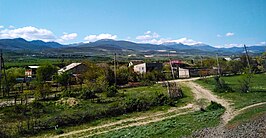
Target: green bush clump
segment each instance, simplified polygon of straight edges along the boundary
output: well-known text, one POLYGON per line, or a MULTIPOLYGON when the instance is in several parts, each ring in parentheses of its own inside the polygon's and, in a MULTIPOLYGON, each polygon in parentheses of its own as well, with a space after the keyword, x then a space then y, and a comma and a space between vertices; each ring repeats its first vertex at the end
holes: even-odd
POLYGON ((57 135, 62 134, 65 132, 61 129, 56 129, 55 132, 57 135))
POLYGON ((87 99, 91 99, 96 98, 98 97, 94 94, 96 93, 88 89, 83 89, 80 93, 80 98, 86 100, 87 99))
POLYGON ((109 86, 107 89, 107 94, 106 92, 107 96, 108 97, 114 97, 118 92, 116 86, 109 86))
POLYGON ((217 92, 221 93, 224 92, 233 92, 233 90, 229 85, 228 87, 228 83, 227 85, 223 79, 220 79, 220 76, 215 76, 214 78, 215 82, 215 86, 214 91, 217 92))
POLYGON ((224 109, 224 107, 220 104, 213 101, 211 101, 211 103, 208 107, 207 105, 207 110, 211 111, 220 109, 224 109))
POLYGON ((73 92, 70 90, 64 90, 61 94, 62 99, 64 97, 72 97, 73 96, 73 92))

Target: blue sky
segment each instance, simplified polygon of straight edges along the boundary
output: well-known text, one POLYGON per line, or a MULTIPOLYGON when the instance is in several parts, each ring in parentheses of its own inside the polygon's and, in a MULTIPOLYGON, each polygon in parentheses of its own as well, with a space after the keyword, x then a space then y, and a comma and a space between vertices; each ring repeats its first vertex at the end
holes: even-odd
POLYGON ((30 40, 38 39, 46 41, 56 41, 61 43, 90 42, 105 38, 120 40, 128 40, 136 42, 151 43, 159 44, 166 42, 181 42, 187 44, 199 44, 203 43, 219 47, 225 47, 240 46, 241 44, 254 45, 265 45, 266 37, 266 0, 0 0, 0 38, 12 38, 21 37, 30 40))

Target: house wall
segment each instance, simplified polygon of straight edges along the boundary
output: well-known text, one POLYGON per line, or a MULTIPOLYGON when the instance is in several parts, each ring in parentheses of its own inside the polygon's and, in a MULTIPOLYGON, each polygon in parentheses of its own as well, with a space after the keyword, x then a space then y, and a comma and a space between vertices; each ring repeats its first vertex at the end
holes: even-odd
POLYGON ((141 73, 146 73, 146 63, 142 63, 144 64, 139 64, 134 66, 134 72, 137 72, 143 74, 141 73))
POLYGON ((179 68, 179 78, 189 78, 190 76, 189 69, 187 69, 179 68))

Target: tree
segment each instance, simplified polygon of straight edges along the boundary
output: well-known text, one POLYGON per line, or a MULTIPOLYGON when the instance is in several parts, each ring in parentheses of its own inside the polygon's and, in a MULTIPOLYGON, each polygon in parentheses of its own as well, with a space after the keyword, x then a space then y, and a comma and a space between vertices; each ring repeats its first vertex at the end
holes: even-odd
POLYGON ((253 79, 253 73, 249 71, 251 70, 249 68, 245 68, 244 72, 244 76, 243 76, 242 80, 239 80, 240 84, 240 90, 243 94, 244 93, 250 92, 252 77, 253 79))
POLYGON ((87 66, 87 70, 82 74, 82 78, 84 79, 84 84, 85 82, 86 87, 92 91, 97 92, 101 92, 106 91, 106 89, 109 84, 109 83, 107 79, 106 74, 103 68, 100 67, 93 63, 87 61, 83 63, 87 66))
POLYGON ((107 89, 107 97, 114 97, 118 92, 116 88, 116 86, 112 85, 114 86, 109 86, 107 89))
POLYGON ((37 81, 42 82, 48 81, 52 80, 52 76, 56 73, 57 73, 57 68, 51 64, 47 63, 43 65, 42 65, 38 68, 36 73, 37 81))
POLYGON ((7 86, 7 88, 12 89, 13 89, 13 88, 17 82, 16 79, 17 78, 21 77, 24 78, 24 76, 25 70, 22 68, 11 68, 6 70, 6 74, 7 78, 6 77, 7 83, 3 78, 2 80, 2 84, 7 86))
POLYGON ((227 68, 229 72, 235 74, 236 76, 236 74, 241 72, 243 69, 243 64, 240 62, 242 61, 232 60, 228 62, 227 65, 228 68, 227 68))
POLYGON ((117 71, 117 84, 120 85, 127 84, 128 82, 128 81, 130 74, 128 67, 124 66, 122 66, 118 68, 117 71))
POLYGON ((71 75, 69 73, 65 72, 59 75, 56 75, 55 80, 60 84, 63 86, 64 86, 65 89, 67 89, 69 85, 71 77, 71 75))

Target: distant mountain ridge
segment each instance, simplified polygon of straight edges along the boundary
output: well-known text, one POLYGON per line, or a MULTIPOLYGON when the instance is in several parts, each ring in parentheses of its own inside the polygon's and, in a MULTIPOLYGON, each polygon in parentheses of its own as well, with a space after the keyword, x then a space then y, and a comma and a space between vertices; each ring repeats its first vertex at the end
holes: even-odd
POLYGON ((0 49, 13 50, 41 50, 49 48, 59 48, 65 46, 56 42, 46 42, 39 40, 28 41, 22 38, 16 38, 14 39, 0 39, 0 49))
MULTIPOLYGON (((159 45, 146 43, 138 43, 127 41, 122 40, 118 40, 104 39, 93 42, 87 43, 77 43, 73 44, 65 45, 55 42, 46 42, 39 40, 28 41, 24 39, 20 38, 14 39, 0 39, 0 49, 9 50, 13 50, 18 51, 22 50, 43 51, 48 51, 63 52, 67 51, 68 53, 73 52, 73 53, 77 52, 81 53, 84 52, 101 51, 105 52, 116 51, 120 52, 131 51, 145 52, 150 51, 158 51, 162 50, 171 51, 194 51, 192 50, 205 52, 234 53, 241 53, 244 51, 243 47, 221 48, 216 48, 206 44, 187 45, 180 43, 173 43, 175 42, 168 43, 164 43, 159 45)), ((266 46, 248 46, 248 50, 253 53, 260 53, 265 52, 266 46)))

